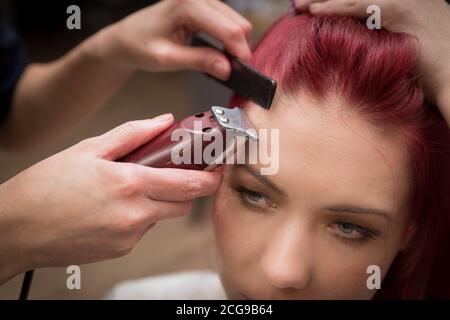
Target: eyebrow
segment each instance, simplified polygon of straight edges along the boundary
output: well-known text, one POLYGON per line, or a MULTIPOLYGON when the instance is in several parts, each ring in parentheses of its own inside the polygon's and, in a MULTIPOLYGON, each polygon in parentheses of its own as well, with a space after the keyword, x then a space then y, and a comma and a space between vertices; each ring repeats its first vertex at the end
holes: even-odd
MULTIPOLYGON (((340 205, 330 206, 325 208, 325 210, 336 213, 366 214, 371 215, 376 215, 381 217, 389 221, 391 220, 391 215, 388 211, 381 209, 358 206, 340 205)), ((249 165, 241 165, 236 165, 237 169, 243 169, 246 171, 263 184, 278 194, 284 197, 287 197, 287 193, 284 191, 274 183, 266 176, 260 174, 259 170, 249 165)))
POLYGON ((249 165, 241 165, 243 164, 235 166, 239 169, 243 169, 246 171, 263 184, 279 195, 285 197, 287 197, 287 193, 284 191, 274 183, 266 176, 259 173, 259 170, 249 165))
POLYGON ((391 218, 391 214, 384 210, 380 209, 373 208, 369 208, 357 206, 339 205, 340 206, 336 206, 326 207, 325 210, 337 213, 344 213, 363 214, 376 215, 382 217, 390 222, 391 218))

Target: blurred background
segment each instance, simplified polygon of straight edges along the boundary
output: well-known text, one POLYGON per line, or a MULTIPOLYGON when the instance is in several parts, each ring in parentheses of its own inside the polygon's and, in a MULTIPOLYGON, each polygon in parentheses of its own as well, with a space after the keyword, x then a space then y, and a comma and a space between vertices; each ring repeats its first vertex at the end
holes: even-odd
MULTIPOLYGON (((52 268, 36 270, 29 299, 100 299, 113 286, 120 281, 186 270, 214 269, 213 246, 213 237, 210 227, 208 216, 210 209, 211 199, 200 199, 195 203, 191 214, 185 218, 161 222, 154 227, 128 256, 122 258, 99 263, 81 266, 82 279, 81 290, 68 290, 66 286, 67 273, 65 268, 52 268)), ((172 112, 178 120, 196 112, 206 110, 212 104, 227 105, 230 92, 205 76, 191 72, 152 74, 137 72, 118 94, 110 100, 96 116, 77 130, 61 144, 18 158, 9 156, 0 151, 0 183, 4 182, 29 166, 88 137, 100 134, 128 120, 150 118, 163 113, 172 112)), ((50 61, 59 57, 101 28, 118 20, 135 11, 152 4, 158 1, 93 0, 81 1, 44 0, 40 1, 10 0, 0 0, 0 19, 11 25, 22 35, 27 51, 29 63, 50 61), (73 3, 81 7, 81 30, 69 31, 66 27, 66 8, 73 3)), ((289 0, 230 0, 225 1, 250 20, 254 27, 253 42, 255 42, 271 23, 288 10, 289 0)), ((23 275, 20 275, 0 287, 0 299, 16 299, 19 293, 23 275)))

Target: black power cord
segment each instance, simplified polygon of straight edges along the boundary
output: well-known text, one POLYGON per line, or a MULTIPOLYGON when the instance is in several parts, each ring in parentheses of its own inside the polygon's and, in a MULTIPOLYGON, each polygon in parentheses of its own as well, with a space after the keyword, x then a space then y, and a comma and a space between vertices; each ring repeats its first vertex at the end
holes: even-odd
POLYGON ((19 300, 27 300, 33 278, 34 270, 30 270, 25 273, 21 289, 20 293, 19 300))

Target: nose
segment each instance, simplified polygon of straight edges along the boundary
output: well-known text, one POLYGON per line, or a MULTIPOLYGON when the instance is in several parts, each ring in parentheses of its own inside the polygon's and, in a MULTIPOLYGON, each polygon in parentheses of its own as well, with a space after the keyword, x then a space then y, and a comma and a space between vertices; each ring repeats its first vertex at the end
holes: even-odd
POLYGON ((270 285, 278 289, 283 290, 295 289, 296 290, 304 290, 309 286, 312 279, 314 254, 313 241, 307 230, 306 226, 302 226, 297 222, 291 221, 288 221, 278 228, 267 241, 259 262, 263 275, 270 285))

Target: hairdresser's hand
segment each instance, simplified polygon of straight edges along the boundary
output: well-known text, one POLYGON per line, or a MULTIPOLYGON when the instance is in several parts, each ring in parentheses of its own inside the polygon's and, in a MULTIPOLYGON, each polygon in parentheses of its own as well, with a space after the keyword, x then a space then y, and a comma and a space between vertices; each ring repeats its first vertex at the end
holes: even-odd
POLYGON ((308 10, 313 14, 324 15, 350 15, 362 18, 368 17, 367 11, 368 5, 378 5, 381 9, 381 25, 391 31, 409 33, 418 37, 422 49, 420 60, 419 72, 430 99, 437 103, 450 125, 450 6, 443 0, 325 0, 295 0, 300 11, 308 10))
POLYGON ((121 65, 133 69, 142 69, 148 71, 167 71, 185 69, 192 69, 208 73, 222 79, 228 79, 230 72, 230 65, 225 56, 216 50, 208 48, 191 48, 187 44, 188 37, 197 32, 205 32, 222 42, 230 53, 244 60, 249 60, 251 53, 248 42, 252 28, 250 23, 244 18, 225 4, 217 0, 165 0, 141 10, 104 30, 100 37, 98 49, 106 57, 114 61, 113 65, 121 65))
POLYGON ((19 273, 32 268, 87 263, 121 256, 128 253, 150 227, 160 220, 183 216, 190 211, 192 199, 214 193, 220 181, 221 172, 207 172, 176 169, 157 169, 129 163, 121 163, 112 161, 127 154, 165 129, 173 122, 173 116, 163 118, 131 122, 122 125, 100 136, 88 139, 31 167, 0 186, 0 284, 19 273))

